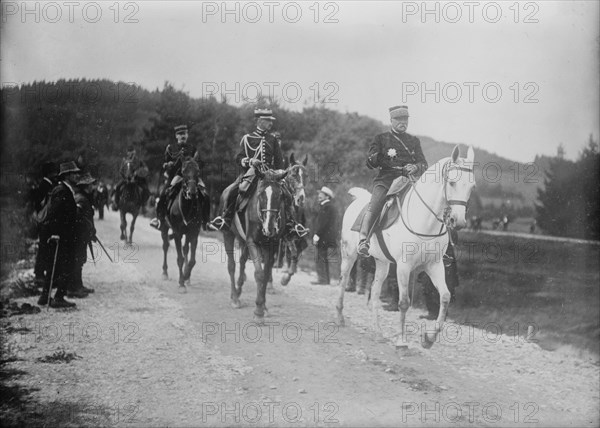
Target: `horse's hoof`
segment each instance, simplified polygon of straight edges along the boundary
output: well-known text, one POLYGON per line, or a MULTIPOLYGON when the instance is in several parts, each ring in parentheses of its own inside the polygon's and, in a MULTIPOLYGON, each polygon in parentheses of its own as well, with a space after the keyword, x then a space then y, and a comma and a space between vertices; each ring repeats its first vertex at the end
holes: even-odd
POLYGON ((339 314, 338 315, 337 325, 340 327, 345 327, 345 319, 343 315, 339 314))
POLYGON ((260 316, 255 314, 254 317, 254 321, 256 324, 261 326, 264 325, 264 316, 260 316))
POLYGON ((267 287, 266 291, 268 295, 269 294, 272 295, 277 294, 277 293, 276 289, 272 286, 271 287, 267 287))
POLYGON ((237 309, 241 308, 241 304, 239 300, 231 300, 230 304, 233 309, 237 309))
POLYGON ((164 280, 168 280, 169 278, 168 274, 167 273, 163 273, 162 275, 162 279, 164 280))
POLYGON ((192 280, 189 279, 185 280, 184 285, 185 286, 190 287, 191 285, 191 281, 192 280))
POLYGON ((435 337, 432 339, 430 339, 428 334, 426 333, 422 336, 421 345, 424 349, 430 349, 433 345, 435 341, 435 337))
POLYGON ((180 294, 184 294, 187 293, 187 289, 186 289, 185 285, 181 285, 178 287, 178 291, 180 294))

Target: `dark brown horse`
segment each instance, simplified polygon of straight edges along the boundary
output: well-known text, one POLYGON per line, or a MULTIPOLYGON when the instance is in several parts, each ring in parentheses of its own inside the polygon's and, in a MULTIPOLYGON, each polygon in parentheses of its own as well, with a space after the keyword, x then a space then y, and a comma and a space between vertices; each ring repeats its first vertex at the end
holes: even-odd
POLYGON ((143 189, 136 181, 136 176, 139 172, 134 170, 133 165, 131 161, 126 161, 125 174, 125 182, 122 187, 119 199, 118 209, 120 213, 120 228, 121 232, 120 239, 125 240, 127 244, 132 244, 132 237, 137 217, 144 202, 143 197, 143 189), (126 232, 127 226, 126 213, 131 214, 132 218, 129 235, 128 237, 126 232))
MULTIPOLYGON (((301 224, 306 225, 306 217, 304 213, 305 189, 305 185, 308 180, 308 176, 306 167, 308 160, 307 155, 301 163, 296 161, 293 152, 289 158, 288 174, 285 179, 286 184, 293 197, 293 207, 296 220, 301 224)), ((304 236, 301 237, 296 236, 283 238, 280 248, 283 254, 278 254, 278 259, 285 265, 281 283, 284 286, 288 284, 292 276, 296 273, 298 260, 302 252, 308 245, 304 236)))
POLYGON ((262 166, 257 169, 258 182, 256 190, 249 200, 243 215, 235 214, 233 223, 231 227, 223 230, 224 242, 228 260, 228 268, 231 284, 231 303, 234 308, 241 307, 239 299, 245 279, 244 267, 248 257, 253 261, 255 269, 254 275, 257 286, 256 308, 254 312, 256 318, 259 322, 263 320, 266 310, 266 293, 267 283, 270 278, 278 245, 285 231, 286 220, 285 215, 283 181, 288 172, 284 170, 271 171, 262 166), (236 237, 241 244, 240 271, 239 278, 236 287, 235 276, 234 246, 236 237))
POLYGON ((179 286, 180 292, 186 292, 186 285, 190 285, 191 272, 196 263, 196 252, 202 216, 202 207, 206 202, 198 189, 198 182, 200 178, 200 169, 195 158, 189 157, 182 162, 182 181, 179 185, 181 186, 173 202, 168 210, 165 224, 162 224, 161 233, 164 255, 162 279, 168 279, 167 255, 170 237, 174 238, 177 254, 177 262, 179 270, 179 286), (182 247, 182 239, 185 234, 185 242, 182 247), (169 235, 169 228, 172 228, 172 235, 169 235))

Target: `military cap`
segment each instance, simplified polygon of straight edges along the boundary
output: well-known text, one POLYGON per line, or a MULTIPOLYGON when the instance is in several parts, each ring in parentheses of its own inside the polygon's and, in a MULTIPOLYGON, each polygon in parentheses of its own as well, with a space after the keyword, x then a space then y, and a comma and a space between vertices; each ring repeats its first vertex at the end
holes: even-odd
POLYGON ((175 126, 174 129, 176 134, 186 132, 188 131, 188 129, 187 125, 177 125, 179 126, 175 126))
POLYGON ((258 108, 254 110, 254 115, 256 119, 276 120, 271 109, 260 109, 258 108))
POLYGON ((399 117, 404 116, 409 117, 408 108, 406 105, 399 105, 401 106, 397 106, 391 107, 389 109, 390 117, 399 117))

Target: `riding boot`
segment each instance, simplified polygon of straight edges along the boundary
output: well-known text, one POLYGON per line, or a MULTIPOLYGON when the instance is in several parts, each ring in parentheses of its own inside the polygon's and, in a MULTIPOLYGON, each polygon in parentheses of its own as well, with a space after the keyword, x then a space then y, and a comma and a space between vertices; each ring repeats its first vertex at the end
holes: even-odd
POLYGON ((365 257, 369 257, 369 251, 370 247, 369 242, 372 230, 371 230, 374 222, 376 218, 376 214, 371 210, 367 210, 364 216, 361 224, 361 228, 359 234, 359 242, 357 251, 359 255, 365 257))

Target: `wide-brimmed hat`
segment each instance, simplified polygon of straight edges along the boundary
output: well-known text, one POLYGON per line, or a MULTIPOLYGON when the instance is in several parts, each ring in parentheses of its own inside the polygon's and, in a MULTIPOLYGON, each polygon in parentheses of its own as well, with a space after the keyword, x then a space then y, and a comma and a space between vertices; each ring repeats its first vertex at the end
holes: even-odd
POLYGON ((94 177, 93 178, 89 172, 84 174, 79 178, 79 179, 76 184, 79 185, 84 185, 91 184, 97 181, 94 177))
POLYGON ((254 110, 254 113, 255 119, 259 119, 276 120, 271 109, 260 109, 258 108, 254 110))
POLYGON ((74 161, 68 161, 70 162, 61 163, 60 165, 60 169, 59 176, 69 173, 77 172, 81 172, 81 170, 79 169, 74 161))
POLYGON ((322 193, 323 193, 329 197, 330 198, 334 198, 334 192, 329 188, 325 186, 324 186, 318 191, 322 193))

